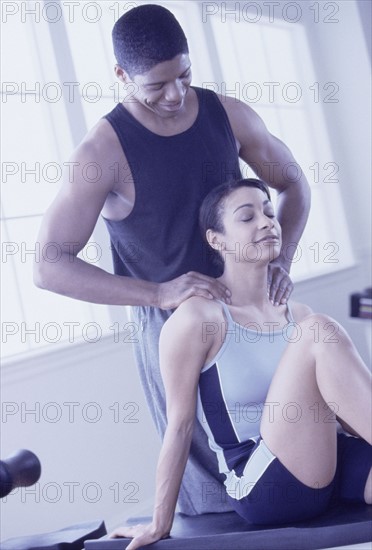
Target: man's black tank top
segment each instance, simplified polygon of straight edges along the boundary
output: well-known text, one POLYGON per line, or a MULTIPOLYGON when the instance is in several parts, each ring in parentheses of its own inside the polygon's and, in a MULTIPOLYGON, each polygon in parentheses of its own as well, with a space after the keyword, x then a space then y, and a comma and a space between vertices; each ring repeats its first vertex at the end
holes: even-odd
POLYGON ((203 242, 198 225, 198 212, 204 198, 212 188, 228 180, 240 178, 239 160, 235 141, 226 112, 216 94, 211 91, 194 87, 199 103, 198 115, 193 125, 187 130, 179 134, 165 137, 157 135, 143 126, 120 103, 104 117, 109 121, 116 133, 123 149, 132 175, 135 188, 135 201, 133 209, 127 217, 120 221, 105 220, 110 234, 115 273, 155 282, 165 282, 190 271, 196 271, 212 276, 219 275, 207 246, 203 242))

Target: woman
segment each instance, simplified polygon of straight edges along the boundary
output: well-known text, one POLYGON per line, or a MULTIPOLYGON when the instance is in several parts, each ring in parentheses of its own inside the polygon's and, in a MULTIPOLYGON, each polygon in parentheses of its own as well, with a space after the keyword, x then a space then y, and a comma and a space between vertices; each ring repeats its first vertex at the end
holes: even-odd
POLYGON ((211 192, 203 203, 200 216, 201 229, 218 260, 225 264, 220 280, 231 290, 231 305, 195 296, 181 304, 164 326, 160 342, 160 361, 167 398, 168 423, 157 468, 155 509, 152 524, 119 529, 111 536, 134 537, 127 549, 132 550, 166 537, 171 529, 180 484, 188 456, 196 411, 208 435, 210 447, 216 452, 220 470, 226 477, 225 483, 227 494, 235 510, 248 521, 259 524, 277 524, 308 519, 324 512, 334 499, 372 503, 372 477, 371 376, 347 334, 337 322, 327 316, 313 313, 308 306, 296 303, 274 307, 267 296, 267 268, 270 261, 279 255, 281 248, 281 232, 266 185, 259 180, 248 179, 222 185, 211 192), (340 424, 351 436, 339 432, 340 424))

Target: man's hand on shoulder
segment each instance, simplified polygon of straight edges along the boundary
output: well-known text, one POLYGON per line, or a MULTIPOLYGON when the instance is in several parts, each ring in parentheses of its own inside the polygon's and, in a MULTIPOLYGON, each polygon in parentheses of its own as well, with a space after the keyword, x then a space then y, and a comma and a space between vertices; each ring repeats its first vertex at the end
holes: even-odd
POLYGON ((278 306, 282 304, 286 304, 292 292, 293 288, 293 284, 288 272, 279 263, 271 262, 268 267, 268 292, 269 298, 273 305, 278 306))
POLYGON ((158 290, 157 301, 156 306, 162 309, 172 309, 176 308, 183 302, 192 296, 199 296, 210 300, 219 299, 229 303, 231 294, 228 288, 216 279, 197 272, 189 272, 168 282, 159 283, 158 290))

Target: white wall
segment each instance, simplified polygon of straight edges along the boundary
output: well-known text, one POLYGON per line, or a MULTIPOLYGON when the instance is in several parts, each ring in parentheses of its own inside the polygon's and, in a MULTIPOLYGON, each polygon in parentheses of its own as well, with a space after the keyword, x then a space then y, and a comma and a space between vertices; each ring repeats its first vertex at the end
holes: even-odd
MULTIPOLYGON (((20 490, 2 502, 2 539, 54 529, 90 519, 101 518, 110 526, 129 515, 139 514, 151 505, 154 483, 154 474, 159 442, 146 408, 130 349, 127 344, 114 343, 110 337, 94 344, 72 345, 61 351, 11 365, 2 372, 3 428, 1 458, 18 448, 29 448, 39 456, 43 467, 42 477, 36 488, 40 498, 30 490, 20 490), (123 422, 125 416, 134 410, 129 402, 137 403, 138 409, 133 416, 137 423, 123 422), (22 419, 22 411, 40 406, 40 417, 37 422, 34 415, 28 414, 22 419), (139 499, 138 503, 116 502, 115 484, 120 485, 119 500, 139 499), (76 402, 73 421, 69 421, 67 402, 76 402), (115 422, 114 412, 115 402, 120 406, 119 422, 115 422), (96 423, 87 421, 98 411, 102 416, 96 423), (50 422, 57 411, 63 414, 58 422, 50 422), (91 501, 97 497, 97 488, 103 492, 95 503, 91 501), (72 482, 79 483, 72 496, 72 482), (4 410, 15 412, 4 417, 4 410)), ((364 359, 368 362, 370 341, 368 337, 369 321, 351 320, 348 315, 349 294, 369 286, 371 261, 370 244, 370 98, 369 61, 357 3, 349 0, 340 2, 340 22, 334 25, 322 23, 315 24, 309 19, 306 23, 319 81, 334 81, 339 83, 341 94, 339 103, 324 105, 335 160, 342 166, 340 185, 357 262, 356 266, 340 273, 298 283, 294 293, 296 299, 310 304, 314 309, 332 315, 348 329, 364 359)))
POLYGON ((155 468, 159 442, 148 413, 131 351, 131 344, 113 341, 114 335, 96 343, 72 344, 62 351, 38 356, 24 363, 10 365, 2 371, 2 437, 1 454, 4 459, 13 451, 22 448, 31 449, 39 458, 42 465, 42 475, 36 486, 17 490, 1 501, 1 539, 58 529, 83 521, 104 519, 108 527, 119 522, 129 515, 141 515, 144 508, 150 508, 153 496, 155 468))

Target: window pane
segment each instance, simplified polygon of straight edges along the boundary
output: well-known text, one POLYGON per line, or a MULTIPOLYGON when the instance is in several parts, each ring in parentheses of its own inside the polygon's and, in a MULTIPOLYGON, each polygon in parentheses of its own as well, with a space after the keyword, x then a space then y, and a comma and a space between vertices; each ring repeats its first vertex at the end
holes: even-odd
POLYGON ((2 110, 3 137, 2 144, 2 179, 3 183, 2 194, 4 213, 5 217, 24 216, 44 212, 55 195, 60 185, 63 166, 61 159, 63 156, 67 160, 72 148, 67 120, 61 104, 49 105, 43 101, 35 102, 33 98, 28 97, 26 102, 22 103, 20 95, 9 97, 2 110))
POLYGON ((2 330, 1 345, 2 356, 5 357, 20 352, 20 350, 26 351, 30 348, 27 343, 21 346, 20 329, 21 324, 24 319, 24 314, 20 300, 18 275, 16 269, 14 258, 19 252, 19 244, 10 240, 5 222, 0 222, 1 230, 1 296, 1 326, 2 330))
MULTIPOLYGON (((39 261, 42 256, 47 257, 52 261, 58 262, 60 251, 55 247, 51 246, 46 249, 41 249, 36 242, 36 238, 41 218, 30 218, 21 221, 13 220, 6 222, 10 242, 15 248, 16 252, 12 257, 12 261, 17 274, 18 291, 23 307, 23 318, 16 320, 21 323, 19 334, 12 340, 17 342, 19 348, 18 352, 26 351, 28 347, 35 348, 47 345, 58 344, 64 341, 93 340, 109 333, 110 317, 106 306, 95 305, 61 296, 35 287, 33 283, 32 273, 34 261, 39 261)), ((4 305, 3 320, 14 320, 13 305, 8 300, 4 305)), ((12 266, 6 264, 7 270, 5 274, 8 281, 12 275, 10 271, 12 266)), ((92 259, 92 249, 88 252, 92 259)))
POLYGON ((63 6, 65 26, 74 62, 74 73, 81 85, 81 91, 89 83, 96 83, 102 90, 103 95, 110 94, 109 86, 117 80, 114 73, 115 60, 111 45, 111 33, 115 20, 115 3, 107 2, 80 2, 78 6, 73 6, 68 2, 62 2, 63 6))
MULTIPOLYGON (((14 5, 6 8, 1 12, 3 17, 1 29, 2 35, 3 54, 1 55, 3 84, 2 90, 11 93, 18 91, 19 93, 29 87, 29 84, 41 81, 37 51, 34 45, 35 24, 39 30, 46 23, 41 23, 41 16, 38 24, 35 17, 25 15, 20 3, 17 10, 16 3, 11 3, 14 5), (14 83, 13 91, 10 83, 14 83), (3 55, 6 51, 9 55, 3 55), (9 82, 8 86, 3 85, 9 82), (33 43, 33 47, 29 46, 33 43)), ((23 9, 26 4, 24 1, 23 9)))

